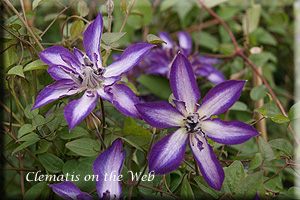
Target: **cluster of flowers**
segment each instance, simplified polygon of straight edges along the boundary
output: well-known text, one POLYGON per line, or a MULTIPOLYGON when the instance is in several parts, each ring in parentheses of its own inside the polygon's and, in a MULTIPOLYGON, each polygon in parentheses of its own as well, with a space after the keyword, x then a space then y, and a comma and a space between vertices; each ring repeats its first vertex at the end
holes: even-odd
MULTIPOLYGON (((168 43, 161 49, 157 48, 150 52, 154 45, 143 43, 134 44, 130 46, 110 65, 106 67, 102 66, 100 46, 103 23, 100 13, 95 21, 88 26, 82 37, 86 55, 74 47, 73 53, 60 46, 51 47, 41 52, 40 57, 42 61, 49 65, 48 73, 57 81, 46 87, 40 92, 32 109, 38 108, 62 97, 78 94, 85 91, 80 99, 71 101, 65 108, 64 114, 71 130, 88 115, 94 110, 96 99, 100 97, 111 102, 119 111, 128 116, 145 120, 151 126, 160 128, 177 127, 179 128, 171 134, 166 136, 156 143, 151 150, 148 158, 149 162, 149 171, 153 171, 157 174, 166 174, 178 168, 183 160, 188 139, 189 146, 200 169, 201 174, 209 186, 220 191, 224 178, 224 172, 214 153, 212 148, 207 141, 207 137, 216 142, 228 145, 243 143, 259 133, 251 126, 239 121, 223 121, 213 116, 221 114, 228 110, 240 97, 245 81, 225 81, 223 74, 211 65, 217 61, 206 58, 198 59, 199 55, 191 55, 192 42, 188 34, 182 32, 178 33, 179 45, 175 45, 166 33, 160 31, 159 36, 168 43), (149 72, 167 76, 170 80, 171 89, 174 95, 173 104, 162 102, 140 103, 137 97, 126 85, 116 83, 121 80, 121 75, 139 63, 148 52, 149 54, 145 59, 151 67, 149 72), (200 94, 196 79, 197 75, 205 76, 211 81, 219 84, 210 90, 199 105, 200 94)), ((99 176, 96 182, 97 191, 100 199, 119 199, 121 195, 121 187, 119 182, 111 180, 104 181, 104 174, 116 171, 120 174, 124 161, 126 152, 122 151, 123 147, 121 139, 116 139, 110 147, 100 154, 93 164, 94 173, 99 176)), ((64 182, 51 186, 54 192, 66 199, 93 199, 90 195, 82 192, 71 182, 64 182)))

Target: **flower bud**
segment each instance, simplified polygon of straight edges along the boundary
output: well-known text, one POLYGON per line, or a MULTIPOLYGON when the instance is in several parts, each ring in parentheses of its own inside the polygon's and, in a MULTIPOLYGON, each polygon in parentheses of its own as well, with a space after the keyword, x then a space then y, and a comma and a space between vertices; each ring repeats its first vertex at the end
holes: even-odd
POLYGON ((86 117, 86 121, 87 127, 89 130, 94 130, 98 129, 99 126, 100 128, 101 123, 100 119, 92 112, 86 117))
POLYGON ((111 14, 112 13, 114 9, 114 5, 113 0, 107 0, 107 3, 106 4, 108 13, 111 14))

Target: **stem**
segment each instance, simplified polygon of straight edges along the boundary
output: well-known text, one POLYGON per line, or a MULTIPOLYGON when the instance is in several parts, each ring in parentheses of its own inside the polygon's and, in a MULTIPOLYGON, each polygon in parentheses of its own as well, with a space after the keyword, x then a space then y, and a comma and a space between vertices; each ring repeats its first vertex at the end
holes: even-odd
POLYGON ((120 32, 122 32, 123 29, 126 23, 126 22, 131 10, 133 7, 136 1, 137 0, 134 0, 130 6, 126 14, 122 25, 119 31, 120 32))
POLYGON ((103 100, 100 96, 100 107, 101 115, 102 129, 102 136, 103 142, 104 144, 105 132, 105 127, 106 129, 105 125, 106 127, 105 120, 105 114, 103 100))
POLYGON ((28 25, 27 22, 26 23, 22 17, 11 3, 10 1, 6 0, 4 0, 6 3, 13 11, 18 17, 23 24, 32 36, 36 43, 42 51, 43 50, 44 50, 43 46, 41 44, 38 40, 35 35, 31 29, 28 25))

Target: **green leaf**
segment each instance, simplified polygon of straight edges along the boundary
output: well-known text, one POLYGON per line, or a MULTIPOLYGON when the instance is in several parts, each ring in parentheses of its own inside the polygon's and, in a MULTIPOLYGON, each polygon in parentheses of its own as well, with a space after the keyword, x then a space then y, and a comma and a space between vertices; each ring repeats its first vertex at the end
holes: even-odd
POLYGON ((276 115, 271 118, 272 121, 279 124, 283 123, 287 123, 291 120, 287 117, 279 114, 276 115))
POLYGON ((258 110, 263 116, 266 116, 267 112, 267 110, 260 108, 256 110, 258 110))
POLYGON ((147 144, 150 142, 152 134, 149 130, 147 130, 142 127, 138 125, 131 125, 129 126, 125 126, 122 133, 124 136, 125 137, 134 143, 140 146, 142 146, 147 144))
POLYGON ((169 97, 172 92, 170 87, 169 80, 165 78, 160 76, 150 75, 141 75, 137 80, 137 81, 148 89, 155 95, 165 100, 168 100, 169 97))
POLYGON ((84 0, 79 0, 78 5, 78 12, 82 18, 83 17, 84 17, 88 15, 89 11, 89 10, 88 6, 84 0))
POLYGON ((160 5, 160 12, 162 12, 172 7, 180 1, 181 0, 163 0, 160 5))
POLYGON ((29 133, 35 130, 36 128, 36 126, 34 126, 31 124, 26 124, 22 125, 18 132, 18 138, 20 138, 28 133, 29 133))
POLYGON ((146 37, 146 41, 147 39, 148 43, 153 44, 159 43, 163 43, 167 44, 168 43, 164 41, 157 36, 153 34, 148 34, 146 37))
POLYGON ((63 129, 62 130, 60 135, 59 136, 61 139, 66 140, 72 139, 84 136, 88 136, 89 135, 88 130, 87 132, 84 128, 77 126, 70 132, 69 133, 69 129, 66 127, 63 129))
POLYGON ((52 173, 58 173, 63 170, 62 169, 64 163, 60 158, 52 154, 48 153, 45 153, 38 155, 38 157, 41 163, 45 168, 48 171, 52 173))
POLYGON ((251 8, 249 9, 248 10, 248 16, 245 15, 243 18, 243 30, 245 36, 248 32, 249 34, 251 33, 257 28, 260 20, 261 10, 261 5, 259 4, 252 4, 251 8), (248 22, 248 24, 246 23, 248 22), (248 18, 248 21, 247 20, 248 18))
POLYGON ((257 86, 251 89, 250 96, 252 100, 256 101, 261 99, 265 97, 266 95, 267 89, 265 85, 260 85, 258 86, 257 86))
POLYGON ((70 35, 69 40, 73 40, 75 39, 83 33, 84 29, 84 25, 83 21, 79 20, 78 20, 74 22, 73 22, 70 29, 70 35))
MULTIPOLYGON (((212 50, 218 47, 219 43, 219 42, 215 37, 208 33, 203 31, 201 31, 201 34, 199 40, 199 45, 201 46, 209 49, 212 50)), ((194 32, 191 36, 194 42, 198 40, 198 33, 196 32, 194 32)))
POLYGON ((78 139, 70 142, 66 144, 66 147, 72 151, 82 156, 90 157, 93 156, 100 154, 98 152, 100 149, 100 144, 95 140, 88 138, 81 138, 83 139, 78 139))
MULTIPOLYGON (((264 184, 265 188, 271 191, 276 193, 283 192, 282 178, 279 176, 277 176, 271 179, 267 182, 264 184)), ((264 181, 266 181, 268 178, 269 177, 264 177, 264 181)))
POLYGON ((52 143, 44 140, 43 140, 39 142, 39 146, 38 150, 35 151, 35 154, 41 154, 47 152, 50 147, 51 147, 52 143))
POLYGON ((34 0, 32 4, 32 10, 33 10, 40 5, 45 2, 58 2, 58 0, 34 0))
POLYGON ((47 187, 47 182, 40 182, 34 185, 26 191, 25 195, 24 196, 23 200, 34 200, 39 198, 39 197, 42 193, 44 188, 47 187))
POLYGON ((288 116, 291 121, 293 120, 300 119, 300 101, 299 101, 290 108, 288 116))
POLYGON ((270 146, 279 150, 287 154, 288 155, 292 155, 293 151, 294 148, 293 148, 292 144, 288 141, 284 139, 280 138, 278 139, 276 139, 269 141, 270 146))
MULTIPOLYGON (((152 12, 152 8, 151 4, 149 0, 140 0, 136 1, 133 7, 131 12, 135 12, 139 14, 137 16, 133 16, 134 18, 141 17, 141 20, 138 20, 142 23, 139 23, 143 26, 146 26, 150 24, 152 20, 153 15, 152 12)), ((129 20, 127 24, 128 25, 130 25, 131 24, 129 20)))
POLYGON ((24 112, 25 116, 29 119, 33 119, 38 115, 39 111, 39 109, 35 109, 31 111, 31 109, 33 106, 33 104, 30 104, 25 108, 24 112))
POLYGON ((239 161, 234 161, 227 169, 226 167, 224 171, 225 173, 225 177, 223 185, 224 189, 226 193, 233 193, 239 184, 245 177, 245 173, 243 164, 239 161))
POLYGON ((206 182, 202 176, 196 176, 194 179, 197 184, 200 188, 202 190, 206 193, 208 194, 215 199, 217 199, 221 196, 221 192, 219 192, 211 188, 206 182))
POLYGON ((193 191, 187 178, 187 174, 185 177, 184 175, 183 181, 181 186, 180 195, 180 199, 186 200, 195 199, 193 191))
POLYGON ((249 171, 253 170, 261 166, 263 159, 262 160, 262 155, 260 153, 256 153, 252 160, 251 161, 249 167, 249 171))
POLYGON ((220 4, 229 1, 227 0, 202 0, 202 1, 207 7, 211 8, 216 6, 220 4))
POLYGON ((32 133, 33 134, 29 134, 25 136, 18 140, 19 141, 25 141, 22 144, 15 149, 14 150, 12 153, 12 155, 21 150, 33 144, 34 144, 40 140, 37 135, 32 133))
POLYGON ((25 78, 25 76, 23 71, 23 67, 22 65, 19 65, 15 66, 8 71, 7 74, 10 75, 17 75, 21 77, 25 78))
POLYGON ((271 61, 275 63, 277 62, 277 59, 275 55, 269 52, 264 52, 257 54, 253 54, 249 56, 250 60, 253 62, 256 67, 261 67, 265 65, 268 61, 271 61))
POLYGON ((263 171, 258 171, 260 172, 257 172, 247 176, 247 177, 243 179, 241 183, 238 184, 235 190, 235 195, 233 196, 237 199, 253 199, 256 193, 258 188, 260 188, 263 183, 263 171))
POLYGON ((102 41, 106 44, 108 45, 121 39, 126 33, 127 32, 120 32, 122 33, 117 32, 114 32, 110 33, 104 33, 102 36, 102 41))
POLYGON ((247 107, 248 108, 246 104, 245 103, 240 101, 236 101, 236 102, 230 109, 230 110, 243 111, 247 111, 247 107))
POLYGON ((48 65, 47 65, 42 61, 39 59, 37 60, 36 60, 32 62, 25 66, 24 70, 23 70, 24 72, 29 71, 41 69, 47 69, 48 67, 48 65))
POLYGON ((269 144, 264 138, 260 137, 259 138, 259 149, 262 156, 264 160, 269 161, 273 160, 275 157, 274 153, 270 145, 269 144))
POLYGON ((269 33, 269 32, 264 29, 260 27, 258 27, 254 32, 250 34, 250 39, 251 41, 251 37, 255 37, 256 40, 261 44, 271 45, 275 46, 277 45, 277 41, 276 40, 273 36, 273 35, 269 33))

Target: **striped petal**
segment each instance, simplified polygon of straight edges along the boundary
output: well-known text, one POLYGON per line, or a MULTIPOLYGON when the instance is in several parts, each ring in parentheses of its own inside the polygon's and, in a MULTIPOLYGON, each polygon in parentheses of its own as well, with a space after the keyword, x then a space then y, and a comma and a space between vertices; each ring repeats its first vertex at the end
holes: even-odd
POLYGON ((189 113, 193 113, 195 110, 195 106, 198 102, 200 98, 200 93, 198 87, 191 65, 185 56, 180 53, 179 53, 173 63, 171 69, 170 76, 170 80, 171 88, 176 99, 185 102, 186 108, 189 113))
POLYGON ((67 65, 63 59, 62 60, 61 55, 64 55, 69 57, 73 57, 73 55, 70 51, 63 47, 59 46, 53 46, 51 47, 50 47, 45 50, 40 52, 39 55, 40 59, 45 63, 50 66, 55 65, 67 66, 67 65))
POLYGON ((74 183, 67 181, 57 184, 49 184, 49 185, 56 194, 67 200, 93 200, 93 199, 89 194, 85 193, 82 192, 74 183))
POLYGON ((246 81, 240 81, 230 80, 219 84, 210 90, 203 99, 201 104, 197 112, 198 112, 200 117, 210 118, 213 115, 218 115, 223 113, 229 109, 239 98, 246 81))
POLYGON ((256 129, 249 125, 245 123, 238 121, 223 121, 217 118, 214 118, 216 119, 202 121, 202 126, 201 124, 202 129, 209 138, 216 142, 221 143, 228 145, 240 144, 241 143, 245 142, 254 136, 258 135, 259 133, 256 129))
POLYGON ((88 26, 83 35, 83 40, 84 48, 86 52, 87 55, 93 63, 96 63, 97 67, 102 67, 102 62, 100 49, 101 39, 103 27, 103 20, 101 14, 102 13, 99 13, 95 20, 88 26))
POLYGON ((141 115, 144 120, 150 125, 155 127, 162 128, 172 127, 181 126, 184 118, 182 114, 170 104, 166 102, 153 102, 149 103, 140 103, 136 104, 136 107, 138 111, 141 115))
POLYGON ((180 31, 177 36, 178 36, 179 45, 183 52, 183 54, 187 57, 191 54, 192 48, 192 42, 191 38, 189 34, 183 31, 180 31))
POLYGON ((156 174, 165 174, 173 171, 179 167, 184 157, 188 135, 185 128, 181 128, 171 134, 166 136, 157 142, 152 148, 149 155, 149 172, 153 171, 156 174))
POLYGON ((37 97, 34 105, 31 110, 41 107, 49 103, 59 99, 66 96, 70 96, 78 93, 77 83, 76 85, 72 80, 59 80, 54 83, 47 86, 39 93, 37 97))
POLYGON ((98 194, 99 198, 106 197, 105 199, 120 199, 122 191, 121 185, 117 179, 112 178, 113 176, 117 177, 120 175, 123 165, 126 153, 125 151, 122 151, 123 147, 122 139, 116 139, 111 146, 99 155, 96 159, 93 164, 93 171, 97 178, 98 175, 98 180, 96 180, 96 187, 98 194))
POLYGON ((224 172, 222 167, 218 161, 211 146, 207 143, 207 141, 205 137, 196 133, 194 133, 189 135, 189 145, 191 150, 192 150, 194 157, 197 162, 198 165, 201 173, 203 177, 209 186, 210 186, 214 189, 220 191, 225 177, 224 172))
POLYGON ((103 75, 105 78, 118 76, 125 72, 126 72, 136 65, 140 62, 144 55, 150 51, 150 49, 154 47, 155 46, 147 43, 139 43, 128 46, 119 58, 107 67, 103 75))
POLYGON ((64 113, 65 118, 69 126, 69 130, 71 131, 74 127, 84 119, 88 114, 94 110, 96 101, 98 96, 96 92, 92 91, 86 91, 80 99, 74 100, 69 103, 65 108, 64 113))
POLYGON ((141 119, 141 117, 135 106, 135 104, 139 103, 139 99, 137 98, 135 93, 128 87, 126 85, 120 84, 116 84, 112 86, 110 92, 111 92, 113 97, 112 102, 112 103, 119 111, 125 115, 132 117, 141 119))

